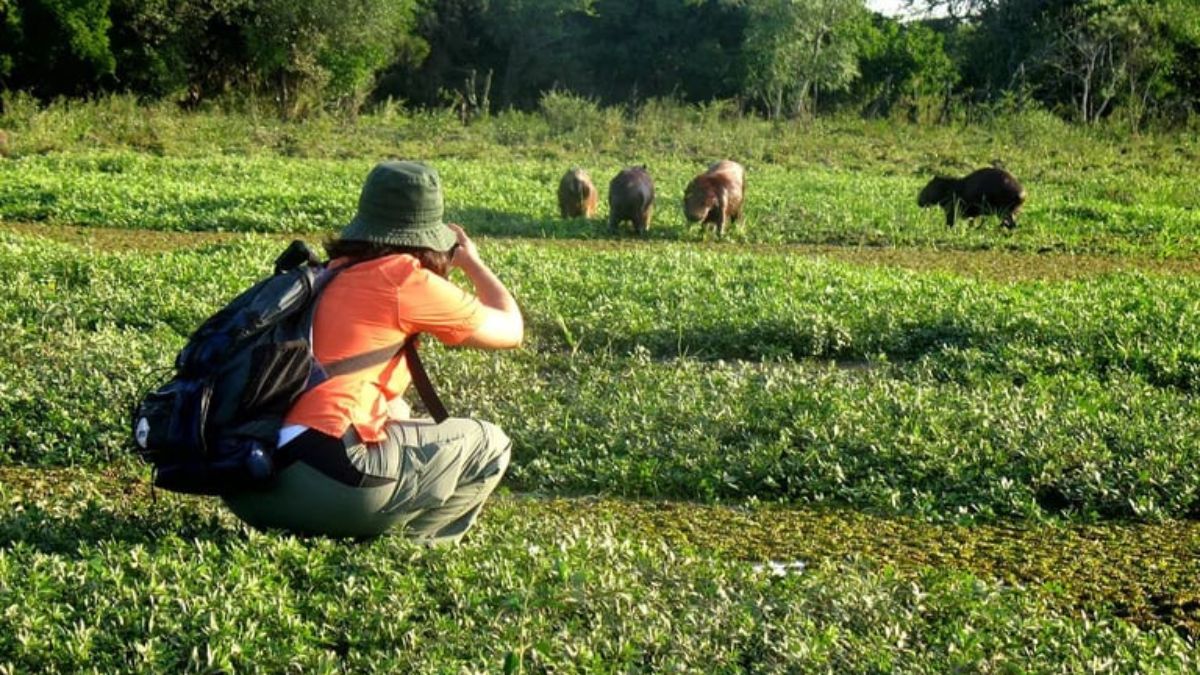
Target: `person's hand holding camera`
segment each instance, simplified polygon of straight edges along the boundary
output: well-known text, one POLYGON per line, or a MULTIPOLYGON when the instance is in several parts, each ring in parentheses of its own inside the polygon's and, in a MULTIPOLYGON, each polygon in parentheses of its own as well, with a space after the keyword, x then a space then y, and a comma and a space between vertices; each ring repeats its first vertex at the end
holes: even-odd
POLYGON ((450 266, 460 268, 469 279, 486 310, 483 325, 462 344, 469 346, 488 348, 512 348, 520 346, 523 339, 523 318, 519 308, 509 291, 481 259, 477 247, 460 225, 449 223, 448 227, 455 233, 457 240, 453 250, 450 266))
POLYGON ((460 225, 448 222, 447 227, 453 231, 456 236, 457 240, 452 250, 451 267, 457 267, 466 271, 465 267, 473 264, 482 264, 477 247, 460 225))

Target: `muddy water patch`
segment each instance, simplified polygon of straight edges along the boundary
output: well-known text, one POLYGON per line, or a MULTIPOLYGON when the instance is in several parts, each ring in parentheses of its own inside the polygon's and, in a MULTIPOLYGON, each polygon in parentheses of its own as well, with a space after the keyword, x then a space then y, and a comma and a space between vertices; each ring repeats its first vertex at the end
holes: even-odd
POLYGON ((771 506, 735 507, 686 503, 586 498, 569 500, 518 497, 519 503, 533 517, 557 515, 568 519, 589 518, 611 519, 627 536, 664 539, 672 545, 710 551, 761 566, 767 573, 791 562, 809 564, 860 557, 910 574, 929 567, 968 571, 986 580, 1033 588, 1051 597, 1066 610, 1110 612, 1144 626, 1167 624, 1186 634, 1200 636, 1200 522, 1074 524, 1019 522, 965 526, 934 524, 910 518, 882 517, 849 509, 771 506))
MULTIPOLYGON (((1085 612, 1122 617, 1144 627, 1169 626, 1185 635, 1200 637, 1200 522, 1192 520, 1145 523, 1082 524, 1022 522, 964 525, 933 524, 912 518, 884 517, 849 509, 769 505, 719 506, 667 501, 633 501, 598 497, 554 498, 527 495, 499 495, 490 502, 480 526, 533 519, 554 525, 552 531, 568 532, 583 523, 608 522, 621 537, 744 561, 767 574, 798 574, 825 561, 863 560, 915 576, 928 568, 970 572, 981 579, 1031 589, 1065 612, 1085 612)), ((142 468, 127 464, 97 470, 0 467, 0 497, 9 507, 11 531, 0 531, 0 540, 13 540, 17 533, 35 530, 64 548, 80 533, 138 541, 170 522, 190 522, 202 531, 236 531, 240 526, 213 501, 161 493, 154 503, 142 468), (113 531, 108 536, 95 531, 95 513, 104 513, 113 531)), ((530 543, 554 546, 551 541, 530 543)))

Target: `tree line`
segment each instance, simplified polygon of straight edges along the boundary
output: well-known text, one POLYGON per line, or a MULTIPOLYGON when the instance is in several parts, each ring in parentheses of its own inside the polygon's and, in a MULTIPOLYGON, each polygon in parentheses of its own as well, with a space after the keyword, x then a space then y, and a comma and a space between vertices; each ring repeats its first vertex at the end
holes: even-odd
POLYGON ((1200 114, 1200 3, 1195 0, 907 0, 917 18, 903 21, 872 13, 858 0, 0 0, 0 90, 28 92, 43 99, 123 92, 195 106, 249 97, 271 101, 285 118, 334 109, 353 114, 375 101, 393 99, 417 106, 454 106, 465 119, 505 108, 533 109, 546 91, 570 92, 610 106, 668 97, 690 102, 731 100, 744 110, 779 119, 850 110, 869 116, 906 116, 915 121, 944 120, 959 105, 1039 105, 1071 120, 1087 124, 1116 116, 1137 126, 1149 121, 1177 123, 1200 114))

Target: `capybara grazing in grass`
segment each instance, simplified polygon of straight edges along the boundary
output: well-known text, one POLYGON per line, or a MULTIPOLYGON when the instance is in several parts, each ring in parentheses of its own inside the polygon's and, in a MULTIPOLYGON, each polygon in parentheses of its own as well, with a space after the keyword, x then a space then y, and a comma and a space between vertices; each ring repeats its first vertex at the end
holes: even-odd
POLYGON ((686 187, 684 199, 684 212, 688 222, 710 223, 714 225, 717 235, 721 236, 728 222, 736 222, 740 219, 744 195, 745 170, 743 166, 736 162, 728 160, 722 160, 711 165, 706 172, 695 177, 686 187))
POLYGON ((623 169, 610 181, 608 198, 609 204, 609 228, 615 231, 619 222, 630 221, 636 233, 643 234, 649 229, 655 196, 653 182, 645 165, 623 169))
POLYGON ((562 177, 558 187, 558 201, 561 218, 573 218, 581 216, 589 218, 595 215, 597 203, 597 191, 588 173, 579 167, 568 170, 562 177))
POLYGON ((973 219, 985 214, 994 214, 1000 216, 1002 225, 1009 229, 1016 228, 1016 216, 1026 199, 1026 191, 1012 174, 1001 168, 985 168, 976 171, 961 179, 939 176, 932 179, 919 194, 918 205, 922 208, 938 205, 944 209, 947 227, 953 227, 958 211, 966 218, 973 219))

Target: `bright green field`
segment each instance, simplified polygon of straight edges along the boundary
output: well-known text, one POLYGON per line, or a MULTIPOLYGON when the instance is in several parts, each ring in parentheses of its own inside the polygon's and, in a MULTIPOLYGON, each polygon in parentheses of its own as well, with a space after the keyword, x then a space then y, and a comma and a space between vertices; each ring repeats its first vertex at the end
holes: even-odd
MULTIPOLYGON (((884 164, 871 173, 843 167, 748 165, 746 220, 731 232, 731 241, 765 243, 830 243, 847 245, 934 246, 947 248, 1126 253, 1188 258, 1200 251, 1200 202, 1191 176, 1110 175, 1068 179, 1037 170, 1025 172, 1032 195, 1016 232, 1002 231, 993 219, 981 219, 976 227, 946 228, 940 211, 917 209, 916 194, 932 174, 925 172, 897 173, 884 164)), ((222 156, 198 158, 157 157, 122 151, 25 157, 0 164, 0 216, 14 220, 151 229, 254 232, 326 232, 341 225, 355 205, 356 190, 373 162, 367 159, 305 159, 222 156)), ((477 233, 503 237, 596 238, 609 236, 603 220, 565 222, 558 220, 554 189, 568 162, 518 158, 498 162, 488 159, 454 159, 435 162, 447 186, 448 219, 469 224, 477 233)), ((649 161, 660 200, 651 232, 652 239, 700 240, 700 228, 685 224, 680 205, 684 186, 704 165, 690 158, 649 161)), ((599 158, 585 164, 602 190, 622 165, 610 158, 599 158)))
POLYGON ((463 130, 437 117, 376 116, 349 126, 324 121, 284 127, 240 117, 126 110, 110 100, 82 110, 15 111, 0 120, 13 139, 0 167, 0 518, 0 671, 693 671, 697 672, 1194 671, 1200 620, 1200 208, 1191 179, 1200 163, 1193 138, 1113 139, 1022 117, 990 128, 923 129, 843 122, 792 128, 671 110, 590 130, 536 117, 504 115, 463 130), (358 544, 250 532, 210 501, 148 491, 145 471, 125 450, 129 405, 163 373, 192 327, 262 273, 293 230, 316 242, 350 218, 359 181, 378 156, 432 157, 446 183, 449 216, 468 226, 527 314, 526 347, 510 354, 427 348, 429 367, 453 413, 496 420, 515 440, 507 486, 460 549, 423 551, 396 537, 358 544), (648 242, 608 234, 602 220, 563 222, 554 217, 554 183, 576 162, 605 177, 632 160, 650 162, 663 200, 648 242), (1008 235, 992 222, 947 232, 938 214, 915 209, 915 193, 933 168, 962 170, 997 157, 1024 179, 1032 197, 1019 230, 1008 235), (688 177, 718 155, 743 156, 750 170, 747 224, 720 243, 684 225, 676 203, 688 177))

